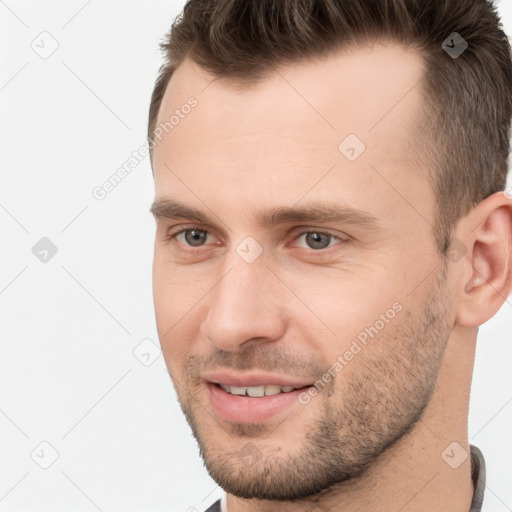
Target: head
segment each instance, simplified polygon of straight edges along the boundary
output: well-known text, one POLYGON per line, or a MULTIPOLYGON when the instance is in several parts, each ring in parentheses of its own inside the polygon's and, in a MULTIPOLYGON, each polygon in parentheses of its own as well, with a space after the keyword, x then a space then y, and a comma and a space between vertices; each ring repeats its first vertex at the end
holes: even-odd
MULTIPOLYGON (((413 0, 352 1, 192 1, 188 3, 162 46, 167 55, 151 98, 149 133, 156 193, 153 211, 157 219, 154 264, 154 295, 159 339, 182 408, 197 439, 208 470, 224 489, 237 496, 281 500, 301 499, 363 475, 382 454, 406 436, 434 402, 450 344, 470 335, 499 309, 511 288, 511 207, 505 194, 512 102, 512 72, 510 48, 493 7, 485 0, 457 0, 426 3, 413 0), (281 394, 271 414, 252 397, 223 406, 224 391, 214 384, 227 376, 241 385, 245 382, 290 385, 304 389, 281 394)), ((467 374, 462 396, 471 378, 467 374)))

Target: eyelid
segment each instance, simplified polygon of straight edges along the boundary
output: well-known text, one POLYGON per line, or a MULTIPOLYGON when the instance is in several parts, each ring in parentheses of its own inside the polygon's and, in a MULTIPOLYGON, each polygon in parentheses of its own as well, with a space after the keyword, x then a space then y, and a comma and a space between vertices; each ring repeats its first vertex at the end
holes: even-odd
POLYGON ((301 227, 296 229, 299 231, 293 235, 293 240, 285 245, 290 248, 290 244, 293 244, 300 238, 304 235, 311 233, 322 234, 338 240, 340 242, 328 246, 322 249, 314 249, 303 247, 298 248, 304 251, 309 255, 324 255, 334 249, 338 246, 348 243, 351 238, 347 235, 342 236, 340 233, 334 233, 327 229, 321 228, 317 228, 301 227))
MULTIPOLYGON (((197 225, 192 225, 186 226, 180 228, 173 232, 172 229, 167 230, 163 240, 166 242, 170 242, 183 232, 196 230, 199 231, 203 231, 207 233, 207 235, 216 236, 209 230, 205 228, 201 227, 197 225)), ((199 250, 202 246, 197 247, 199 250)), ((192 245, 188 247, 194 248, 192 245)))
MULTIPOLYGON (((339 245, 349 242, 351 237, 343 233, 333 233, 330 229, 299 226, 294 228, 291 232, 286 235, 286 239, 292 237, 292 241, 287 243, 286 242, 286 247, 290 247, 290 244, 294 242, 303 235, 311 233, 323 234, 339 240, 339 243, 327 247, 322 249, 318 249, 298 248, 310 254, 320 254, 325 253, 339 245)), ((207 235, 216 236, 207 229, 197 225, 191 225, 187 226, 183 226, 177 230, 171 233, 171 228, 164 238, 164 242, 170 242, 183 232, 196 230, 206 232, 207 235)), ((199 250, 207 246, 206 245, 194 247, 195 246, 184 245, 192 250, 196 249, 199 250)))

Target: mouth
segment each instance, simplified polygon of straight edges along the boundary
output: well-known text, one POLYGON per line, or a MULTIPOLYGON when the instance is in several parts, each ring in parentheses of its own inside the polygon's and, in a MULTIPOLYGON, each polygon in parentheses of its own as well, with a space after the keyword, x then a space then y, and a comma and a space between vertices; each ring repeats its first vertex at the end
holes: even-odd
POLYGON ((300 410, 305 410, 298 397, 313 385, 300 382, 288 382, 284 379, 268 377, 264 379, 260 377, 246 378, 236 378, 231 375, 205 381, 207 389, 210 406, 215 416, 224 421, 249 424, 261 423, 292 413, 300 404, 300 410))
POLYGON ((294 390, 299 389, 304 389, 310 386, 302 386, 297 388, 292 386, 279 386, 276 384, 266 384, 259 386, 229 386, 226 384, 222 384, 218 382, 214 382, 215 385, 223 389, 226 393, 230 393, 231 395, 244 396, 249 396, 253 398, 259 398, 263 396, 273 396, 282 393, 289 393, 294 390))
POLYGON ((274 384, 266 384, 254 386, 233 386, 220 383, 212 383, 231 395, 252 397, 253 398, 259 398, 265 396, 272 396, 284 393, 289 393, 295 390, 303 390, 308 389, 309 385, 297 387, 286 385, 288 386, 281 386, 274 384))

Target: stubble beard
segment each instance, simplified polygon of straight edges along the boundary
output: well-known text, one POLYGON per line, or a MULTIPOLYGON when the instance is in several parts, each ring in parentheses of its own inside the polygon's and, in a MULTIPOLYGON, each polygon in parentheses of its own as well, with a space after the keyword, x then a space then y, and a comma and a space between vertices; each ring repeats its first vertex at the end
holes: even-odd
MULTIPOLYGON (((403 308, 400 324, 395 318, 370 344, 380 344, 380 349, 369 346, 356 355, 349 365, 354 365, 349 379, 344 379, 343 371, 335 377, 336 386, 331 386, 329 392, 321 393, 315 398, 317 414, 304 425, 303 441, 298 452, 292 453, 286 451, 286 439, 282 439, 279 448, 272 450, 264 447, 267 436, 275 444, 275 436, 279 429, 265 424, 222 423, 209 416, 194 397, 194 385, 176 387, 181 408, 199 445, 200 454, 210 475, 226 492, 242 498, 293 502, 324 493, 344 482, 360 477, 372 466, 380 455, 410 431, 421 417, 432 396, 446 345, 452 328, 447 319, 446 266, 435 277, 415 310, 403 308), (240 455, 240 448, 250 443, 258 450, 259 457, 254 458, 249 466, 240 455), (222 429, 235 439, 231 445, 219 444, 216 429, 222 429), (246 443, 240 444, 238 439, 246 439, 246 443)), ((190 371, 184 382, 195 382, 190 371)), ((303 408, 311 405, 301 405, 297 414, 305 415, 303 408)), ((292 418, 291 423, 301 429, 300 420, 294 423, 292 418)))

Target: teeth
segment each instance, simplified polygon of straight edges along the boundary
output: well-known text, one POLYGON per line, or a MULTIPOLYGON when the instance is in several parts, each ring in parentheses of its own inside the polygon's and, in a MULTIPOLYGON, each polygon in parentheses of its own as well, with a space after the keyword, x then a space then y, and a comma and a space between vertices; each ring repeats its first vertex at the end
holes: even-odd
MULTIPOLYGON (((268 386, 264 386, 264 394, 267 396, 275 395, 281 392, 281 387, 276 385, 266 385, 268 386)), ((292 389, 294 388, 290 388, 290 390, 292 389)))
POLYGON ((265 395, 265 386, 255 386, 253 387, 249 387, 247 388, 247 392, 248 396, 253 397, 260 397, 265 395))
POLYGON ((232 386, 230 391, 232 394, 239 395, 245 395, 246 393, 246 388, 242 387, 238 387, 232 386))
POLYGON ((278 394, 283 392, 286 393, 291 391, 294 389, 298 389, 291 386, 265 385, 246 387, 229 386, 223 384, 219 384, 222 389, 227 392, 235 395, 255 397, 270 396, 278 394))

